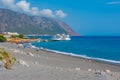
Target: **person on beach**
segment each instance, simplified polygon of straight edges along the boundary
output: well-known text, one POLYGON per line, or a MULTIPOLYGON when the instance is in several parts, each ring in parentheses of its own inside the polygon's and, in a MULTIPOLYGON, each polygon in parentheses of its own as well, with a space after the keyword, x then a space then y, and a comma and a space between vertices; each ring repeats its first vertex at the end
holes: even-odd
POLYGON ((21 40, 18 45, 18 48, 23 47, 23 42, 21 40))
POLYGON ((27 46, 24 42, 23 47, 24 50, 27 46))

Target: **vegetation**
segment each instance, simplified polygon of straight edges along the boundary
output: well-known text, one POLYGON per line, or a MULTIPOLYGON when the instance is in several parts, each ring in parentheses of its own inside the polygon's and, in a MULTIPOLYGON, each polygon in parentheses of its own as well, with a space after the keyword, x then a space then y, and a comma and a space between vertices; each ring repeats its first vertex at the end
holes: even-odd
POLYGON ((6 38, 2 35, 0 35, 0 42, 5 42, 6 40, 6 38))
POLYGON ((17 38, 17 36, 15 35, 11 35, 11 38, 17 38))
POLYGON ((19 34, 18 37, 20 38, 24 38, 24 35, 23 34, 19 34))
POLYGON ((24 35, 22 34, 18 34, 20 35, 12 35, 11 38, 24 38, 24 35))
POLYGON ((11 69, 12 65, 15 63, 16 59, 17 58, 13 57, 4 50, 5 49, 0 48, 0 61, 3 61, 4 63, 4 67, 7 69, 11 69))

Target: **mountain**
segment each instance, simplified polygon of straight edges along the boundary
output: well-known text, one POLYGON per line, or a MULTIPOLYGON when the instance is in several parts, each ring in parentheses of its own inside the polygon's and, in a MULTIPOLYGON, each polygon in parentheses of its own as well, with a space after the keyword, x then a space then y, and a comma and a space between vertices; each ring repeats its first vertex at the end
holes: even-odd
POLYGON ((43 17, 35 16, 31 16, 24 14, 12 11, 11 10, 5 9, 0 8, 0 33, 5 32, 16 32, 26 34, 37 34, 41 35, 45 34, 52 35, 57 34, 61 34, 63 33, 75 36, 78 35, 78 34, 71 29, 67 24, 59 20, 52 18, 43 17))

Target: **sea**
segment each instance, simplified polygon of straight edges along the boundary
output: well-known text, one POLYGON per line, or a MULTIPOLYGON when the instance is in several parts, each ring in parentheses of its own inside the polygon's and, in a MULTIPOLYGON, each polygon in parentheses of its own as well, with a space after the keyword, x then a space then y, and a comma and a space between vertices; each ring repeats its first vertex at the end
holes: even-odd
MULTIPOLYGON (((120 36, 73 36, 72 35, 71 40, 67 41, 62 41, 46 42, 35 42, 31 43, 31 45, 40 49, 44 49, 58 53, 72 56, 80 57, 96 60, 104 61, 109 62, 116 63, 120 64, 120 36)), ((48 36, 37 36, 37 38, 49 39, 52 37, 48 36)), ((29 36, 30 38, 33 36, 29 36)))

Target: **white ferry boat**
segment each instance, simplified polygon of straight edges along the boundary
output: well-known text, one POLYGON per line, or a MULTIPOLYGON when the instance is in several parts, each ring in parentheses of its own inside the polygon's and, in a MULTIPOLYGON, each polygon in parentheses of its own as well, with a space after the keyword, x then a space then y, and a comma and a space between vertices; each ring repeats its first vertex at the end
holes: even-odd
POLYGON ((55 34, 57 35, 53 36, 51 40, 57 41, 64 40, 71 40, 70 35, 60 34, 55 34))

